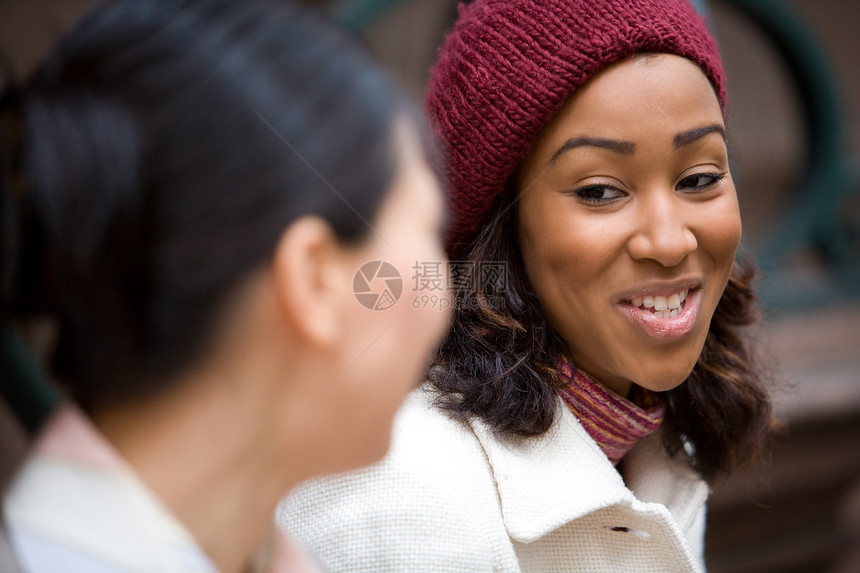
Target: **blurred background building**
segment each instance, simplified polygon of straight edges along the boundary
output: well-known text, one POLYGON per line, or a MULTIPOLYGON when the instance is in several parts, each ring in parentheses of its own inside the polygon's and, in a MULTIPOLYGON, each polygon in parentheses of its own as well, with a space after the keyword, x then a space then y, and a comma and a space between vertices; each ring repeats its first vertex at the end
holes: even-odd
MULTIPOLYGON (((860 571, 860 32, 860 3, 856 0, 711 0, 695 2, 707 13, 722 50, 729 83, 730 129, 734 176, 738 186, 745 229, 745 246, 763 268, 762 288, 766 322, 754 332, 766 357, 774 363, 778 412, 786 423, 768 462, 754 472, 717 484, 709 506, 707 561, 710 572, 820 572, 847 573, 860 571)), ((421 102, 428 69, 446 30, 456 16, 456 0, 336 0, 319 3, 363 36, 374 54, 417 102, 421 102)), ((24 75, 90 0, 0 0, 0 44, 7 57, 7 67, 24 75)), ((5 436, 21 435, 2 426, 5 436)), ((9 467, 0 463, 0 478, 9 467)))

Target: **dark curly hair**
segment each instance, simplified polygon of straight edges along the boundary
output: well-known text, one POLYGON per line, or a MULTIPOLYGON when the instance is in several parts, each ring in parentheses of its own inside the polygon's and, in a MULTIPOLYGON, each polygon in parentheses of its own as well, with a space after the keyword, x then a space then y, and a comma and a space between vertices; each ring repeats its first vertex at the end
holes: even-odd
MULTIPOLYGON (((566 346, 546 320, 524 270, 516 236, 517 207, 513 177, 505 192, 499 195, 486 224, 462 256, 475 267, 489 260, 500 264, 508 273, 504 281, 476 280, 455 291, 453 327, 432 360, 428 384, 438 391, 437 404, 456 418, 464 420, 474 416, 484 420, 503 440, 541 435, 551 427, 557 413, 557 390, 563 382, 557 367, 557 359, 566 346)), ((662 436, 668 454, 688 451, 692 467, 709 481, 759 459, 774 424, 768 392, 749 343, 740 330, 760 318, 751 284, 755 274, 754 266, 748 261, 734 264, 731 277, 714 314, 702 353, 685 383, 661 394, 667 404, 662 436)))

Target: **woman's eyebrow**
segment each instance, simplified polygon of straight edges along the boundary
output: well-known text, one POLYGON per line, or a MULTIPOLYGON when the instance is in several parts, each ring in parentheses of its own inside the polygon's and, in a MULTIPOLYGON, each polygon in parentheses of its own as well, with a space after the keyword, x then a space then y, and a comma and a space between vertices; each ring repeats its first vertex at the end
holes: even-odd
MULTIPOLYGON (((563 154, 573 149, 581 147, 595 147, 609 150, 626 156, 635 153, 636 146, 633 142, 596 137, 580 136, 569 139, 557 149, 548 163, 553 163, 563 154)), ((714 124, 697 128, 682 132, 674 136, 673 144, 676 149, 686 146, 712 133, 719 133, 725 141, 725 129, 720 124, 714 124)))
POLYGON ((553 155, 549 162, 550 165, 557 160, 561 155, 573 149, 581 147, 595 147, 609 150, 624 155, 632 155, 635 151, 635 143, 627 141, 623 141, 604 138, 580 136, 569 139, 563 144, 559 148, 553 155))
POLYGON ((714 124, 712 125, 696 128, 680 133, 674 136, 673 144, 675 149, 677 149, 690 144, 712 133, 717 133, 721 135, 724 141, 726 138, 725 130, 720 124, 714 124))

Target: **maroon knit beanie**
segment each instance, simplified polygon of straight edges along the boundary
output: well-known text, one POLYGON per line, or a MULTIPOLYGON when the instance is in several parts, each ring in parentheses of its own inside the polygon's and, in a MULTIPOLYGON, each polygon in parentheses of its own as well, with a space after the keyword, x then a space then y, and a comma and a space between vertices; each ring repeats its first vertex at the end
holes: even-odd
POLYGON ((725 109, 724 76, 716 43, 688 0, 478 0, 459 7, 459 19, 441 47, 438 61, 430 71, 426 107, 446 156, 450 206, 452 217, 446 241, 450 257, 457 258, 476 235, 494 201, 547 124, 575 90, 608 65, 639 52, 657 52, 679 55, 699 64, 712 83, 721 105, 725 109))

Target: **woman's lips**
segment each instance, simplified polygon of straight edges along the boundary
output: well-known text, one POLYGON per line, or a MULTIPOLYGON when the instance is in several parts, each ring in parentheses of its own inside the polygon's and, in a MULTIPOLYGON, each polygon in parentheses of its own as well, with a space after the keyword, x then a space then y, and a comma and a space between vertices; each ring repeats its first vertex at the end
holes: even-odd
POLYGON ((676 316, 664 318, 647 309, 636 306, 630 301, 621 302, 622 309, 634 325, 649 337, 668 342, 677 340, 689 335, 694 328, 701 304, 702 288, 697 288, 689 291, 683 303, 683 307, 676 316))

